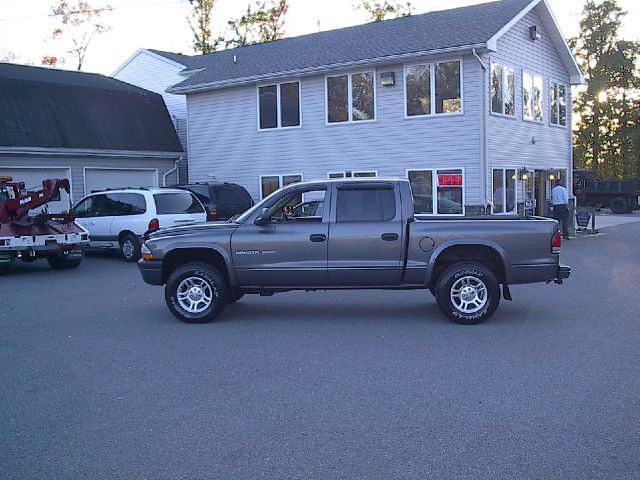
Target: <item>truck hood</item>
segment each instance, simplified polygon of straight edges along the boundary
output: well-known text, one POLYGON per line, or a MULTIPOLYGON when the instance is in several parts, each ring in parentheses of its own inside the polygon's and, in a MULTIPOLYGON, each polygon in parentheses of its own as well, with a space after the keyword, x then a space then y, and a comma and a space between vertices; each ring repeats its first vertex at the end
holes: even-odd
POLYGON ((147 238, 155 240, 167 237, 174 237, 178 236, 210 232, 211 233, 221 232, 226 230, 230 232, 236 229, 240 225, 236 223, 217 222, 215 223, 207 222, 209 223, 197 223, 181 226, 163 228, 147 235, 147 238))

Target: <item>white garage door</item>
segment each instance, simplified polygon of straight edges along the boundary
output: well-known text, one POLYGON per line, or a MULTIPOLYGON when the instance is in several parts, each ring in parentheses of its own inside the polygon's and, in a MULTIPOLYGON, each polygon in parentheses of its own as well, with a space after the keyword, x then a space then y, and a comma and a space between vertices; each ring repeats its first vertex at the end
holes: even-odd
POLYGON ((97 191, 105 190, 109 188, 113 189, 129 187, 135 188, 144 187, 153 187, 157 186, 157 170, 117 169, 85 168, 85 195, 97 191))
MULTIPOLYGON (((8 168, 0 166, 0 176, 8 176, 12 177, 14 182, 24 182, 28 190, 38 190, 42 188, 42 181, 46 179, 60 179, 64 178, 71 179, 70 169, 66 168, 8 168)), ((65 191, 61 191, 60 201, 48 202, 48 211, 51 213, 58 213, 69 210, 69 196, 65 191)), ((31 214, 40 212, 42 208, 31 210, 31 214)))

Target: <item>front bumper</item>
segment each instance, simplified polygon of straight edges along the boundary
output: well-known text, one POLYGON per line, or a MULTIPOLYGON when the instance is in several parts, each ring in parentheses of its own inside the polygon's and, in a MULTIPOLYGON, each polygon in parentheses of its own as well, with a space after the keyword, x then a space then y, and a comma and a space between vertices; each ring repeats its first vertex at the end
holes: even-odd
POLYGON ((143 279, 147 284, 156 285, 162 285, 164 284, 162 276, 162 260, 152 260, 148 261, 143 259, 139 259, 137 263, 143 279))

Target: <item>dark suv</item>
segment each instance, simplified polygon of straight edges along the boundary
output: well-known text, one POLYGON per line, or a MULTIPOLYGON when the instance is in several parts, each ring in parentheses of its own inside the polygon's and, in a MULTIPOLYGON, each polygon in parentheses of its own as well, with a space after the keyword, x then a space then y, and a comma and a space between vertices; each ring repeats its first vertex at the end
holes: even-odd
POLYGON ((252 198, 245 188, 238 184, 225 182, 213 182, 209 183, 194 183, 171 186, 175 188, 189 190, 198 198, 205 208, 207 213, 207 221, 225 220, 250 208, 254 203, 252 198))

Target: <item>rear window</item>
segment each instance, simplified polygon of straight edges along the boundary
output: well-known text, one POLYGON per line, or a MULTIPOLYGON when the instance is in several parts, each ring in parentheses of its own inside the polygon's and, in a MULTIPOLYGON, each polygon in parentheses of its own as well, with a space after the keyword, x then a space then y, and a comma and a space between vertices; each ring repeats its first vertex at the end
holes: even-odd
POLYGON ((197 197, 199 201, 205 204, 211 203, 210 193, 208 185, 193 185, 185 188, 193 193, 197 197))
POLYGON ((181 214, 204 213, 204 209, 195 196, 188 192, 181 192, 179 193, 170 193, 154 194, 154 198, 157 210, 157 214, 181 214))
POLYGON ((236 205, 246 205, 247 207, 251 206, 251 198, 247 191, 242 187, 238 185, 228 184, 215 186, 214 189, 219 200, 218 203, 227 202, 225 203, 236 205))

